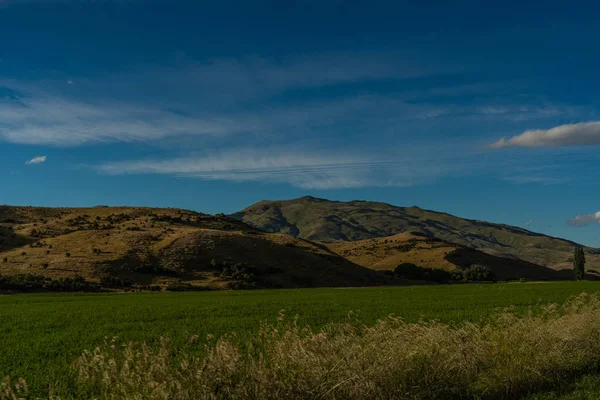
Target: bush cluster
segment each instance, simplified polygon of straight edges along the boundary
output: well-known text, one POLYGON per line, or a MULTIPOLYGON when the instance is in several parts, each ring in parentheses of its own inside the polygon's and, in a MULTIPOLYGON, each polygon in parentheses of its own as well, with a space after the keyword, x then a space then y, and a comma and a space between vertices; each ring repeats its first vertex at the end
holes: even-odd
POLYGON ((196 290, 196 287, 188 283, 185 283, 179 280, 169 282, 165 289, 167 291, 181 292, 182 291, 191 291, 196 290))
POLYGON ((220 265, 221 272, 219 276, 221 279, 229 281, 229 287, 235 289, 254 288, 257 286, 258 282, 256 274, 256 268, 249 266, 245 263, 239 262, 226 262, 219 264, 213 261, 211 265, 219 267, 220 265))
POLYGON ((66 292, 83 291, 94 291, 100 289, 99 285, 85 280, 84 278, 79 276, 71 278, 63 278, 53 279, 41 275, 29 274, 8 275, 0 275, 0 290, 5 290, 25 292, 34 291, 62 291, 66 292))
POLYGON ((103 276, 105 277, 101 277, 100 281, 103 288, 128 288, 132 286, 133 284, 131 281, 117 277, 111 276, 103 276))
POLYGON ((467 269, 461 271, 462 275, 462 279, 465 281, 476 281, 474 282, 494 281, 495 277, 488 267, 481 265, 477 264, 473 264, 467 269))
POLYGON ((158 265, 146 264, 139 264, 131 267, 128 269, 134 272, 154 275, 173 276, 177 275, 177 273, 171 270, 158 265))
POLYGON ((441 283, 458 282, 463 281, 476 282, 494 281, 495 277, 488 267, 478 264, 474 264, 465 269, 458 269, 452 272, 440 269, 421 267, 411 263, 404 263, 397 266, 394 271, 394 275, 400 278, 412 280, 418 280, 441 283))
POLYGON ((453 277, 451 273, 445 270, 421 267, 411 263, 404 263, 399 265, 398 265, 394 271, 394 275, 400 278, 412 280, 421 280, 442 283, 446 283, 451 281, 453 277))

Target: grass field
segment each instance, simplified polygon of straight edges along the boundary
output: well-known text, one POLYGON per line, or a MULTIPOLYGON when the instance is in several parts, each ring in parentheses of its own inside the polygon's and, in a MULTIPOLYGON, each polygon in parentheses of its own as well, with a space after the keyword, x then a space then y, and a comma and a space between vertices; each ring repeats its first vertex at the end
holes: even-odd
POLYGON ((407 321, 430 320, 434 319, 446 323, 477 322, 507 307, 514 306, 517 311, 523 311, 533 305, 560 302, 583 291, 600 292, 600 282, 556 282, 470 285, 424 286, 385 288, 279 290, 178 293, 17 295, 0 297, 0 376, 24 377, 34 394, 43 395, 51 383, 64 380, 71 370, 71 363, 86 349, 91 349, 103 342, 104 337, 118 336, 123 342, 128 340, 155 342, 162 336, 169 336, 173 347, 186 344, 192 334, 203 338, 210 333, 217 336, 234 331, 244 334, 255 334, 264 321, 274 322, 282 308, 288 317, 298 316, 300 324, 318 328, 331 322, 344 322, 352 312, 352 318, 366 324, 373 324, 377 320, 393 314, 407 321))

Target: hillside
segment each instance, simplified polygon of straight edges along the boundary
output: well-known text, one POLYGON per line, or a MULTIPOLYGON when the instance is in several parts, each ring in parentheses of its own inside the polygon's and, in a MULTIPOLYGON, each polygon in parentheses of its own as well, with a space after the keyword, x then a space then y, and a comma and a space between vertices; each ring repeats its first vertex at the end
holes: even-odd
POLYGON ((280 234, 260 232, 243 223, 225 216, 211 216, 185 210, 117 207, 71 208, 45 208, 0 206, 0 275, 35 274, 54 279, 80 277, 92 282, 127 282, 139 285, 187 285, 208 288, 253 287, 365 286, 382 283, 380 274, 352 263, 323 247, 309 241, 280 234))
POLYGON ((468 247, 458 245, 419 234, 407 233, 402 233, 387 237, 348 242, 333 242, 327 244, 328 248, 356 264, 379 270, 394 270, 399 264, 408 263, 427 268, 440 269, 451 271, 464 269, 473 264, 486 265, 496 277, 502 280, 512 280, 523 278, 536 280, 551 279, 569 279, 573 276, 571 271, 558 271, 518 259, 497 257, 468 247))
MULTIPOLYGON (((363 201, 338 202, 306 196, 298 199, 285 201, 261 201, 231 216, 250 225, 271 232, 287 233, 295 237, 321 242, 353 241, 390 236, 404 232, 418 232, 456 244, 480 250, 494 256, 506 258, 518 258, 533 263, 557 269, 570 267, 574 247, 577 243, 536 233, 518 227, 460 218, 449 214, 426 210, 416 207, 399 207, 384 203, 363 201)), ((598 249, 586 248, 587 265, 591 267, 600 267, 600 253, 598 249)))

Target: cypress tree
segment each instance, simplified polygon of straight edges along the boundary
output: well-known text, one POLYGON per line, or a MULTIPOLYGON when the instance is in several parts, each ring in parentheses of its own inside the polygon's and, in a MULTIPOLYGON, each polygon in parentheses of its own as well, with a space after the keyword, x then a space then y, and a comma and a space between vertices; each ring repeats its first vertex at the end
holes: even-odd
POLYGON ((576 280, 580 280, 584 279, 585 265, 585 255, 582 247, 576 247, 574 253, 573 270, 574 268, 575 278, 576 280))

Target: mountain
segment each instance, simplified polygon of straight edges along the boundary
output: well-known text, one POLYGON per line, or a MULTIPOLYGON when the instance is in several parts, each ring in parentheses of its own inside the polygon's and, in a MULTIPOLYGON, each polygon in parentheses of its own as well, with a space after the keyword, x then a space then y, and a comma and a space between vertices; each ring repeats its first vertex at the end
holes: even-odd
POLYGON ((33 274, 56 280, 78 276, 90 282, 128 282, 137 285, 156 285, 161 286, 193 284, 196 288, 261 287, 364 286, 384 284, 387 277, 353 263, 322 246, 303 239, 281 234, 258 231, 244 223, 225 216, 212 216, 185 210, 122 207, 58 208, 18 207, 0 206, 0 275, 33 274))
MULTIPOLYGON (((537 233, 518 227, 460 218, 449 214, 426 210, 416 207, 400 207, 378 202, 362 201, 339 202, 307 196, 298 199, 283 201, 261 201, 231 216, 235 219, 269 232, 277 232, 308 240, 324 242, 355 241, 389 236, 405 232, 416 232, 440 239, 458 245, 480 250, 491 255, 504 258, 518 258, 528 262, 557 269, 570 268, 573 254, 574 242, 537 233)), ((587 267, 600 267, 600 250, 586 247, 587 267)))

